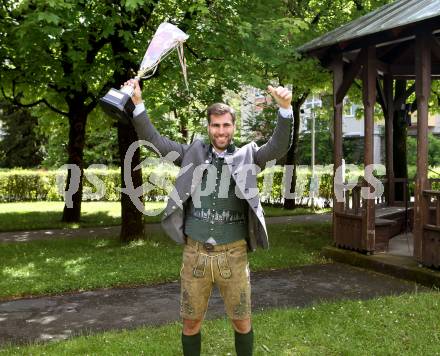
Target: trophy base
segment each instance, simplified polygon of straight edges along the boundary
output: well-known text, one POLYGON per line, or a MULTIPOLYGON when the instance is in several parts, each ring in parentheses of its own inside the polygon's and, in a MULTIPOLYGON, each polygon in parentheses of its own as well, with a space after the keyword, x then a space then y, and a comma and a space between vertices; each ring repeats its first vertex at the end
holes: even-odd
POLYGON ((129 95, 119 90, 112 88, 107 93, 104 97, 100 98, 99 101, 104 112, 111 116, 116 118, 120 121, 124 123, 129 123, 130 119, 135 108, 135 106, 129 95))

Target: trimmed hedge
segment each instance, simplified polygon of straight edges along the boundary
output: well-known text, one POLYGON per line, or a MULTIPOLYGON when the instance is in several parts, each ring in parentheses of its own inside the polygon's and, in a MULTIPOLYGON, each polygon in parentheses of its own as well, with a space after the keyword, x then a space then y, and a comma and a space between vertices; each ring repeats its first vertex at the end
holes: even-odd
MULTIPOLYGON (((61 174, 64 189, 67 171, 62 172, 55 170, 33 170, 16 169, 12 170, 0 170, 0 202, 33 201, 62 201, 63 197, 57 191, 56 176, 61 174)), ((144 197, 145 201, 162 201, 167 197, 173 186, 179 169, 173 165, 161 163, 158 159, 142 169, 144 185, 153 182, 146 191, 144 197)), ((88 178, 84 179, 83 200, 119 201, 121 192, 117 188, 121 186, 120 167, 108 169, 85 169, 86 177, 96 176, 102 183, 105 193, 101 195, 88 178)), ((280 166, 275 166, 266 170, 258 176, 257 182, 262 202, 272 204, 282 204, 284 194, 284 168, 280 166), (264 184, 266 175, 271 175, 273 180, 272 190, 264 184)), ((332 196, 332 166, 320 167, 318 166, 316 170, 319 182, 317 196, 322 199, 324 206, 329 206, 332 196)), ((296 199, 300 205, 308 202, 311 177, 310 170, 306 167, 301 166, 297 168, 296 199)), ((348 176, 357 177, 361 172, 360 167, 359 170, 348 172, 348 176)), ((440 182, 433 183, 433 189, 440 190, 440 182)), ((414 183, 410 182, 410 190, 413 194, 414 183)), ((436 174, 429 173, 430 178, 436 178, 436 174)), ((266 178, 266 182, 270 183, 271 179, 266 178)))
MULTIPOLYGON (((61 177, 62 187, 65 188, 66 183, 67 171, 62 172, 54 170, 33 170, 16 169, 7 171, 0 171, 0 202, 37 201, 60 201, 64 200, 62 195, 58 192, 57 183, 57 176, 61 177)), ((121 192, 117 187, 121 187, 120 168, 106 169, 85 169, 86 176, 83 180, 83 201, 93 200, 110 201, 119 201, 121 192), (96 176, 102 183, 103 188, 99 193, 96 188, 87 177, 96 176)), ((174 183, 178 170, 171 166, 167 167, 165 166, 160 169, 160 175, 151 169, 146 168, 142 168, 143 182, 154 181, 153 189, 147 190, 144 196, 146 201, 154 201, 163 200, 167 195, 167 188, 171 187, 174 183)))
POLYGON ((61 200, 61 196, 56 193, 55 174, 51 172, 39 170, 38 171, 30 170, 15 169, 13 170, 0 172, 0 201, 3 202, 28 201, 55 200, 61 200))

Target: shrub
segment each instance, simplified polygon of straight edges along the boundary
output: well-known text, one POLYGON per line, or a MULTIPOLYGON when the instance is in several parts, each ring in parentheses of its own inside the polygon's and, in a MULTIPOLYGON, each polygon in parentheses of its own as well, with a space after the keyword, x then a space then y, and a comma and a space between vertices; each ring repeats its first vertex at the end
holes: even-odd
MULTIPOLYGON (((59 180, 65 188, 67 173, 54 170, 30 170, 16 169, 7 171, 0 171, 0 202, 33 201, 60 201, 64 198, 59 194, 57 186, 57 176, 59 176, 59 180)), ((93 169, 86 169, 83 184, 83 200, 119 201, 121 192, 117 189, 121 186, 120 168, 116 168, 107 170, 93 169), (90 181, 94 175, 102 182, 103 189, 99 191, 90 181)), ((158 174, 156 170, 145 168, 142 170, 143 182, 153 181, 155 184, 151 185, 152 189, 147 190, 144 196, 145 201, 151 201, 164 200, 174 183, 178 170, 173 167, 168 167, 164 166, 158 174)))
MULTIPOLYGON (((15 169, 13 170, 0 170, 0 202, 29 201, 62 201, 63 197, 58 192, 56 181, 58 174, 64 187, 67 173, 54 170, 33 170, 15 169)), ((121 185, 120 167, 108 169, 86 169, 83 184, 83 200, 120 201, 120 189, 121 185), (90 181, 92 176, 96 176, 102 183, 104 189, 100 193, 90 181)), ((178 168, 172 165, 156 162, 142 169, 144 186, 148 186, 144 194, 145 201, 162 201, 166 198, 173 187, 178 173, 178 168)), ((284 200, 284 166, 275 166, 265 170, 257 176, 257 186, 260 192, 261 202, 269 204, 282 204, 284 200), (273 186, 264 187, 264 176, 272 174, 273 186)), ((330 206, 332 195, 333 174, 331 166, 321 167, 317 166, 316 171, 318 179, 318 197, 323 199, 324 206, 330 206)), ((311 176, 309 167, 301 166, 297 167, 296 198, 298 204, 303 204, 304 200, 308 201, 311 176)), ((347 172, 346 179, 354 181, 362 174, 361 168, 351 167, 351 171, 347 172)), ((414 182, 410 180, 409 189, 411 194, 414 195, 414 182)), ((434 182, 431 189, 440 190, 440 182, 434 182)), ((429 178, 440 178, 435 173, 429 172, 429 178)), ((437 167, 432 169, 436 171, 440 171, 437 167)))

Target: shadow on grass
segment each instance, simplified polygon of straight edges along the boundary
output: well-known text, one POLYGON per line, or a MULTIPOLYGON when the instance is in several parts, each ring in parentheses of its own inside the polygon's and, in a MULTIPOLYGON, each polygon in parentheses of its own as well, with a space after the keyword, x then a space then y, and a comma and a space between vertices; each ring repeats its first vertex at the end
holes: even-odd
POLYGON ((144 240, 137 240, 127 244, 123 244, 116 238, 106 239, 90 237, 86 238, 43 240, 20 244, 8 243, 0 244, 0 258, 2 262, 0 272, 0 299, 9 296, 25 296, 33 294, 55 294, 65 291, 76 291, 113 286, 126 285, 148 284, 177 279, 180 265, 180 257, 182 248, 173 243, 163 234, 154 234, 154 237, 144 240))
MULTIPOLYGON (((81 222, 75 223, 65 223, 61 222, 64 203, 60 202, 23 202, 21 203, 9 203, 1 204, 0 208, 0 232, 51 229, 74 228, 84 228, 110 226, 120 225, 121 221, 120 214, 121 207, 119 202, 82 202, 81 222)), ((145 204, 147 212, 143 219, 145 223, 159 223, 165 206, 163 202, 148 202, 145 204)), ((277 207, 265 206, 266 217, 279 216, 286 216, 301 215, 311 213, 310 209, 300 208, 293 210, 287 210, 277 207)))
MULTIPOLYGON (((0 213, 0 232, 27 230, 52 229, 73 228, 95 227, 99 227, 120 225, 121 219, 118 215, 117 217, 106 211, 100 211, 91 213, 87 212, 82 213, 80 223, 67 223, 61 222, 62 216, 62 211, 51 211, 43 212, 35 211, 33 212, 24 212, 0 213)), ((144 223, 159 223, 161 219, 161 215, 156 216, 144 216, 144 223)))
MULTIPOLYGON (((147 239, 134 241, 127 245, 122 245, 117 238, 106 239, 92 236, 86 238, 41 240, 24 243, 0 243, 0 298, 45 294, 54 294, 69 291, 87 290, 97 288, 146 284, 176 280, 178 279, 181 263, 182 246, 177 245, 163 233, 149 233, 147 239)), ((271 246, 270 250, 262 250, 249 254, 251 270, 267 270, 275 268, 286 268, 309 264, 326 262, 320 255, 321 248, 330 243, 330 223, 318 224, 292 224, 269 226, 271 246)))

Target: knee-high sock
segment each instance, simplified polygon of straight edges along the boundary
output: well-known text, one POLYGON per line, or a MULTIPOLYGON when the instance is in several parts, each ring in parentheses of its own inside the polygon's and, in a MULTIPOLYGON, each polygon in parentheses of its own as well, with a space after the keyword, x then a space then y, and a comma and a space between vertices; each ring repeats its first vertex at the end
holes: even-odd
POLYGON ((248 333, 244 334, 239 333, 235 330, 235 347, 237 355, 238 356, 252 356, 253 352, 253 330, 251 329, 248 333))
POLYGON ((190 336, 182 334, 182 341, 183 355, 186 356, 200 356, 201 350, 201 333, 199 330, 199 333, 190 336))

